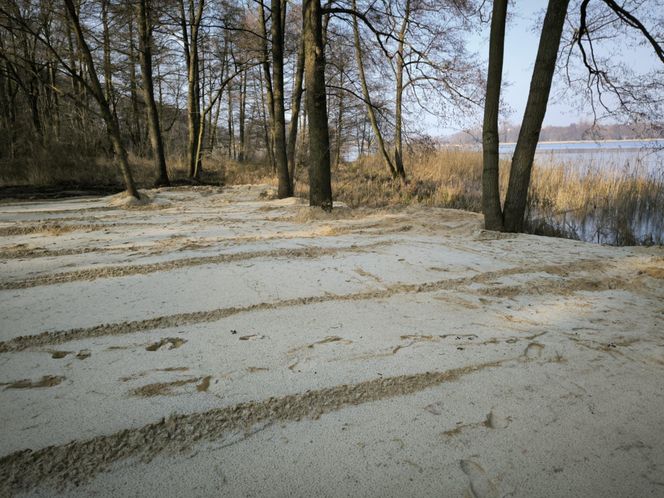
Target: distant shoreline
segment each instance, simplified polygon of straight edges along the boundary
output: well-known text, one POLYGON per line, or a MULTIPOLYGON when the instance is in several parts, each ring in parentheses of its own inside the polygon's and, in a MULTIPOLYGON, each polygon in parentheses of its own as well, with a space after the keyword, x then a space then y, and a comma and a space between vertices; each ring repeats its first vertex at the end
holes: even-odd
MULTIPOLYGON (((664 138, 647 138, 645 139, 635 138, 633 139, 617 139, 595 140, 578 140, 556 141, 539 141, 538 144, 573 144, 580 143, 578 144, 589 143, 604 143, 637 142, 664 142, 664 138)), ((516 145, 516 142, 503 142, 499 145, 516 145)))
MULTIPOLYGON (((636 138, 632 139, 617 139, 595 140, 578 140, 556 141, 539 141, 537 145, 550 144, 554 145, 559 144, 561 145, 566 144, 590 144, 613 143, 644 142, 660 142, 664 143, 664 138, 653 138, 639 139, 636 138)), ((476 146, 481 145, 481 142, 474 142, 470 143, 444 143, 445 146, 476 146)), ((517 142, 500 142, 499 146, 515 146, 517 142)))

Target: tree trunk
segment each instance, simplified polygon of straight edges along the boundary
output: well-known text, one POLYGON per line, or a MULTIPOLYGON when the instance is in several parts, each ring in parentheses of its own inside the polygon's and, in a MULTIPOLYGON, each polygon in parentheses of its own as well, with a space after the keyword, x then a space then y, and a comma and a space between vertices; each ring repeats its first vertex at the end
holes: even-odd
POLYGON ((555 69, 559 46, 569 0, 549 0, 546 14, 544 20, 527 103, 511 167, 509 184, 504 207, 504 230, 511 232, 519 232, 523 230, 524 217, 534 156, 547 106, 553 76, 555 69))
MULTIPOLYGON (((397 171, 386 149, 382 134, 379 128, 375 113, 375 110, 371 101, 364 70, 362 51, 357 17, 353 16, 354 43, 355 47, 355 53, 363 96, 366 105, 368 117, 377 140, 379 152, 383 158, 385 165, 393 178, 397 178, 397 171)), ((356 1, 352 1, 353 10, 357 10, 356 1)))
POLYGON ((404 16, 399 34, 399 39, 397 52, 396 71, 395 133, 395 157, 394 165, 397 173, 403 182, 406 177, 403 161, 403 121, 402 117, 403 109, 403 75, 405 63, 404 56, 405 52, 404 48, 406 32, 407 32, 410 15, 410 0, 406 0, 404 16))
POLYGON ((229 159, 235 159, 235 135, 233 119, 233 105, 232 90, 232 86, 229 85, 228 90, 228 112, 227 116, 228 132, 229 139, 228 154, 229 159))
POLYGON ((273 126, 275 159, 278 177, 278 198, 292 197, 293 193, 288 166, 285 123, 284 88, 284 27, 282 23, 282 0, 272 0, 271 4, 272 16, 271 32, 272 38, 272 66, 274 119, 273 126))
POLYGON ((339 85, 340 89, 338 91, 338 113, 336 127, 335 155, 334 162, 335 167, 339 165, 341 160, 342 141, 344 106, 344 92, 343 88, 344 82, 344 65, 342 60, 339 75, 339 85))
POLYGON ((296 147, 298 131, 298 123, 300 111, 302 92, 303 94, 304 58, 305 60, 304 47, 304 38, 302 37, 299 44, 294 86, 292 95, 291 106, 291 118, 288 136, 287 154, 289 165, 289 173, 294 189, 295 179, 296 151, 296 147))
POLYGON ((187 29, 187 17, 185 13, 184 0, 180 0, 180 6, 181 26, 187 71, 188 88, 187 103, 188 143, 189 167, 189 177, 195 180, 202 170, 201 164, 197 164, 197 157, 200 115, 200 83, 198 45, 198 34, 204 6, 204 0, 200 0, 196 9, 194 0, 189 0, 188 6, 190 29, 187 29))
POLYGON ((326 103, 325 72, 325 58, 322 27, 322 16, 320 0, 304 0, 303 11, 303 33, 305 48, 305 62, 306 102, 309 125, 309 198, 310 206, 317 206, 327 211, 332 211, 332 202, 328 118, 326 103))
POLYGON ((114 94, 112 79, 111 54, 109 26, 108 19, 108 14, 109 0, 102 0, 101 6, 102 18, 103 40, 103 59, 105 91, 106 98, 109 103, 113 114, 117 114, 115 109, 114 94))
POLYGON ((274 149, 274 110, 273 89, 268 46, 267 28, 263 0, 259 0, 259 25, 261 30, 263 81, 265 88, 265 94, 269 117, 269 149, 268 156, 270 161, 270 165, 273 171, 276 171, 276 152, 274 149))
POLYGON ((85 40, 76 9, 72 0, 64 0, 65 6, 70 20, 75 31, 82 57, 87 68, 90 81, 89 84, 95 98, 100 108, 101 113, 106 125, 109 137, 114 149, 125 184, 127 194, 138 199, 139 194, 134 184, 128 162, 127 154, 121 139, 118 122, 112 113, 108 102, 103 91, 96 71, 94 65, 94 61, 90 50, 85 40))
POLYGON ((129 32, 129 75, 130 79, 129 83, 130 89, 130 97, 132 106, 131 129, 131 136, 133 146, 139 149, 141 148, 141 137, 140 108, 137 89, 136 64, 136 59, 134 47, 133 20, 133 16, 129 16, 128 28, 129 32))
POLYGON ((500 201, 499 180, 499 134, 498 125, 503 62, 506 17, 508 0, 494 0, 489 47, 489 59, 483 127, 483 165, 482 188, 482 205, 486 230, 503 230, 503 218, 500 201))
POLYGON ((147 122, 154 161, 158 174, 155 184, 156 187, 170 185, 166 165, 163 142, 160 126, 158 110, 155 100, 152 67, 152 26, 149 0, 138 0, 138 18, 140 57, 143 85, 143 94, 146 107, 147 122))
POLYGON ((239 162, 244 162, 246 159, 246 137, 245 133, 246 117, 247 86, 247 73, 245 69, 241 76, 240 83, 240 91, 239 114, 238 122, 239 128, 239 151, 238 158, 239 162))

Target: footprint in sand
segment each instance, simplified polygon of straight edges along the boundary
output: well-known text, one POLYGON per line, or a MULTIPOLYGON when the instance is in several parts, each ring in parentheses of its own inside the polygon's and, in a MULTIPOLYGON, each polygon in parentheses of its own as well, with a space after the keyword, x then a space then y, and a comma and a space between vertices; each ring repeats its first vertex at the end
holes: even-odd
POLYGON ((165 338, 157 342, 149 345, 145 349, 152 352, 164 349, 172 350, 180 347, 188 341, 180 338, 165 338))
POLYGON ((492 409, 488 414, 483 424, 485 427, 493 429, 502 429, 507 428, 512 420, 511 416, 504 416, 495 410, 492 409))
POLYGON ((530 360, 536 359, 541 357, 544 345, 534 342, 529 344, 525 349, 523 355, 525 359, 530 360))
POLYGON ((498 490, 494 483, 489 479, 484 470, 478 463, 470 460, 460 460, 460 466, 462 470, 467 476, 469 480, 469 495, 473 498, 498 498, 499 494, 498 490))

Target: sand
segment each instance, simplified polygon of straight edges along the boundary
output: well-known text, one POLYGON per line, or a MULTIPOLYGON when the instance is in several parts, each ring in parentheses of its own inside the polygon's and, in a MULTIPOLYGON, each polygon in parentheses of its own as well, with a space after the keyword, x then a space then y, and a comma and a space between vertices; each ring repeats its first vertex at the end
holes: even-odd
POLYGON ((613 248, 559 239, 483 231, 479 215, 460 211, 414 207, 380 210, 338 208, 330 214, 308 208, 297 199, 275 200, 270 186, 164 188, 146 192, 144 204, 127 203, 121 196, 1 204, 0 218, 0 496, 469 496, 661 496, 664 491, 664 250, 660 248, 613 248))

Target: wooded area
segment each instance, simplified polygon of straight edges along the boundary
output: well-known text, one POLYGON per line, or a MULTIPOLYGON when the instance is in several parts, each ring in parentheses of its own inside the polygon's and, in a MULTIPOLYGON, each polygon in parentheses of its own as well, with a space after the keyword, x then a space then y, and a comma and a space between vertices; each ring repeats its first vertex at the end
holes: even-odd
POLYGON ((0 11, 0 160, 18 169, 42 157, 63 161, 72 168, 101 156, 113 157, 129 196, 139 196, 130 163, 139 157, 154 162, 154 186, 170 185, 168 163, 184 164, 189 182, 205 181, 205 171, 223 160, 267 164, 278 181, 278 197, 292 197, 297 179, 308 179, 310 205, 332 209, 331 168, 344 161, 377 153, 397 187, 408 182, 407 148, 427 135, 427 123, 449 123, 484 113, 484 208, 488 228, 521 232, 533 161, 556 67, 565 73, 570 90, 575 88, 592 107, 596 118, 609 117, 638 125, 657 123, 663 98, 661 70, 652 71, 647 79, 631 80, 625 61, 615 61, 596 48, 599 42, 625 35, 652 48, 656 57, 663 62, 661 18, 641 2, 550 0, 544 17, 528 102, 520 129, 507 192, 500 193, 498 183, 498 132, 506 23, 510 13, 508 1, 434 0, 297 2, 214 0, 1 0, 0 11), (480 34, 491 19, 488 74, 484 72, 480 56, 469 47, 470 36, 480 34))

